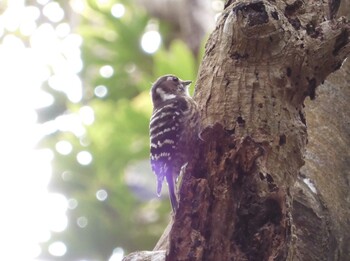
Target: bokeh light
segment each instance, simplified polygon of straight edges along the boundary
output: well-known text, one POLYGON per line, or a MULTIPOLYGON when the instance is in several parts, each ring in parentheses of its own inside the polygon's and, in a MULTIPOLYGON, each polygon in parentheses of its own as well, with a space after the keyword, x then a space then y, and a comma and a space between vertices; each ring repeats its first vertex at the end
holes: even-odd
POLYGON ((82 216, 78 218, 77 221, 77 225, 81 228, 85 228, 88 224, 88 219, 84 216, 82 216))
POLYGON ((125 12, 125 8, 123 4, 117 3, 118 4, 114 4, 111 9, 111 13, 114 17, 118 18, 122 18, 120 17, 124 16, 125 12))
MULTIPOLYGON (((51 149, 37 149, 37 143, 46 135, 61 129, 68 129, 77 135, 84 135, 84 129, 83 124, 91 124, 93 113, 88 109, 84 109, 81 115, 75 114, 64 115, 59 119, 42 124, 38 123, 38 116, 36 110, 51 106, 56 102, 52 94, 42 88, 47 80, 52 89, 62 92, 71 102, 79 102, 82 98, 82 85, 78 74, 82 68, 81 54, 80 47, 83 41, 80 36, 72 34, 70 26, 62 21, 65 16, 63 8, 56 2, 51 2, 47 0, 37 0, 38 6, 30 5, 26 6, 26 1, 7 1, 7 7, 0 16, 0 69, 2 73, 0 80, 0 117, 2 121, 0 131, 0 171, 1 175, 0 202, 3 213, 0 224, 0 245, 3 246, 0 252, 0 260, 16 261, 20 260, 33 261, 44 251, 39 244, 51 240, 52 232, 59 233, 65 230, 68 226, 67 209, 77 205, 67 199, 61 194, 49 192, 47 188, 52 175, 52 168, 51 163, 55 156, 51 149), (52 23, 62 22, 55 25, 45 22, 45 19, 39 19, 43 15, 52 23)), ((48 252, 54 256, 64 256, 67 249, 63 242, 55 242, 49 245, 48 252)), ((56 143, 55 148, 58 153, 66 155, 72 152, 72 144, 63 140, 56 143)))
POLYGON ((143 50, 147 53, 151 54, 156 52, 159 48, 161 43, 161 37, 158 31, 151 30, 144 33, 141 39, 141 46, 143 50))
POLYGON ((102 189, 101 189, 97 191, 96 194, 96 198, 100 201, 104 201, 108 198, 108 194, 106 190, 102 189))
POLYGON ((96 86, 94 90, 94 94, 98 97, 101 98, 105 97, 108 93, 108 91, 107 87, 103 85, 98 85, 100 86, 96 86))
POLYGON ((112 255, 108 261, 121 261, 123 259, 124 255, 124 250, 122 248, 118 247, 113 250, 113 254, 112 255))
POLYGON ((68 208, 71 209, 75 209, 78 205, 78 201, 76 199, 72 198, 68 200, 68 208))
POLYGON ((114 72, 114 70, 112 66, 108 65, 105 65, 101 67, 100 70, 100 75, 105 78, 109 78, 113 76, 114 72))
POLYGON ((84 106, 79 109, 79 115, 81 119, 81 122, 86 125, 91 125, 94 121, 95 119, 94 114, 94 110, 89 106, 84 106))
POLYGON ((90 152, 86 151, 82 151, 77 154, 77 159, 78 163, 80 163, 82 165, 89 165, 92 161, 92 156, 90 152))
POLYGON ((73 147, 71 143, 67 141, 63 140, 58 142, 57 142, 55 146, 57 152, 58 152, 63 155, 68 155, 72 151, 73 147))
POLYGON ((49 20, 53 22, 57 22, 61 21, 64 17, 64 11, 57 2, 49 2, 43 9, 43 13, 49 20))
POLYGON ((67 249, 66 245, 62 242, 60 241, 56 241, 58 242, 54 242, 51 244, 50 245, 48 250, 51 255, 61 257, 59 256, 64 256, 67 250, 67 249))

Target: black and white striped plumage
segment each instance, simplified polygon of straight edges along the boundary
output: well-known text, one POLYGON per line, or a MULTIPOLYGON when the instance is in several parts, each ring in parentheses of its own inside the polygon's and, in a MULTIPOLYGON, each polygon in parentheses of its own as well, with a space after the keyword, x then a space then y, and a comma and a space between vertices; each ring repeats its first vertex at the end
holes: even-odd
POLYGON ((175 185, 176 179, 180 173, 181 169, 188 161, 193 143, 198 136, 198 127, 199 115, 197 105, 189 95, 188 91, 188 87, 191 81, 182 81, 175 76, 171 75, 166 75, 159 78, 153 85, 151 90, 151 94, 153 105, 153 111, 150 123, 150 154, 152 170, 157 176, 157 194, 160 195, 164 178, 168 183, 170 198, 174 213, 177 207, 177 201, 175 189, 175 185))

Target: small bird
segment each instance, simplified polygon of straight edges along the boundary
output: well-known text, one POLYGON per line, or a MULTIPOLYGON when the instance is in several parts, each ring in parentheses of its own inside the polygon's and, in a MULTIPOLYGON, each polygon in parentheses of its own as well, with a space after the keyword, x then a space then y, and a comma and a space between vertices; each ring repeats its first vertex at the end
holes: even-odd
POLYGON ((150 121, 150 158, 152 169, 157 177, 157 194, 160 195, 164 178, 167 180, 172 208, 175 214, 178 204, 177 198, 175 190, 175 186, 177 178, 180 174, 182 168, 187 164, 188 160, 191 156, 191 149, 193 150, 193 144, 198 137, 199 119, 199 111, 196 103, 189 94, 188 88, 192 81, 183 81, 173 75, 166 75, 157 79, 151 89, 151 96, 153 104, 153 112, 150 121))

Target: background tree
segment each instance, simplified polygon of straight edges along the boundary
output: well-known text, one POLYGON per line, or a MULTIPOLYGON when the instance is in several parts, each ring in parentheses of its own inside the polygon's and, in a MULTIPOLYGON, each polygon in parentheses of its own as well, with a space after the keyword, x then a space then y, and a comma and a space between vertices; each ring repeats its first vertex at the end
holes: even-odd
MULTIPOLYGON (((349 24, 344 18, 334 19, 340 2, 306 3, 297 0, 290 4, 283 1, 270 2, 228 1, 225 10, 207 44, 195 92, 195 98, 202 109, 203 133, 204 142, 199 144, 198 155, 190 162, 180 194, 180 206, 169 234, 162 238, 155 250, 167 249, 167 260, 345 260, 349 258, 347 246, 349 242, 347 217, 349 213, 347 172, 349 156, 347 145, 349 138, 346 123, 347 116, 339 111, 349 111, 348 103, 336 94, 347 96, 345 79, 343 88, 337 88, 333 78, 323 87, 320 102, 327 97, 328 102, 317 107, 317 99, 310 107, 307 114, 316 116, 311 120, 310 129, 311 134, 305 166, 303 156, 307 145, 306 120, 304 112, 304 102, 307 97, 315 100, 315 89, 332 72, 339 68, 349 53, 349 24), (320 129, 327 119, 322 115, 324 110, 336 112, 334 125, 320 129), (339 138, 330 137, 335 124, 339 138)), ((165 252, 157 251, 153 253, 136 253, 129 258, 139 255, 139 260, 145 260, 151 256, 164 256, 165 252)), ((347 64, 341 73, 346 80, 347 64)))

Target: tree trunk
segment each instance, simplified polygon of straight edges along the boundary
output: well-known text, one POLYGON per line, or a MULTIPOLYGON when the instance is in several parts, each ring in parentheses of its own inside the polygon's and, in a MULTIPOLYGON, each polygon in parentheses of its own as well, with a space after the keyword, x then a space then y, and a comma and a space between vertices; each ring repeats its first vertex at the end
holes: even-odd
MULTIPOLYGON (((339 68, 350 51, 350 26, 344 19, 334 19, 340 1, 297 1, 229 1, 214 31, 209 39, 196 86, 195 97, 201 110, 202 127, 201 140, 186 169, 180 191, 180 203, 170 231, 156 247, 157 252, 140 252, 143 256, 132 260, 154 260, 153 253, 157 254, 158 260, 258 260, 350 260, 349 245, 350 215, 349 190, 349 124, 343 124, 348 117, 343 108, 349 109, 348 100, 342 100, 334 89, 335 84, 325 84, 318 100, 311 103, 307 116, 315 116, 309 120, 311 136, 306 155, 306 164, 302 169, 307 142, 307 133, 304 103, 306 97, 315 98, 315 88, 325 80, 328 75, 339 68), (328 118, 338 129, 337 136, 332 135, 332 128, 324 128, 319 125, 328 119, 317 119, 322 108, 327 111, 328 118), (343 154, 325 158, 318 146, 331 149, 338 139, 345 143, 334 150, 343 154), (339 109, 332 109, 330 96, 338 96, 339 109), (343 113, 343 118, 332 119, 332 113, 343 113), (325 103, 324 107, 312 109, 312 104, 325 103)), ((124 259, 136 258, 136 253, 124 259)))

